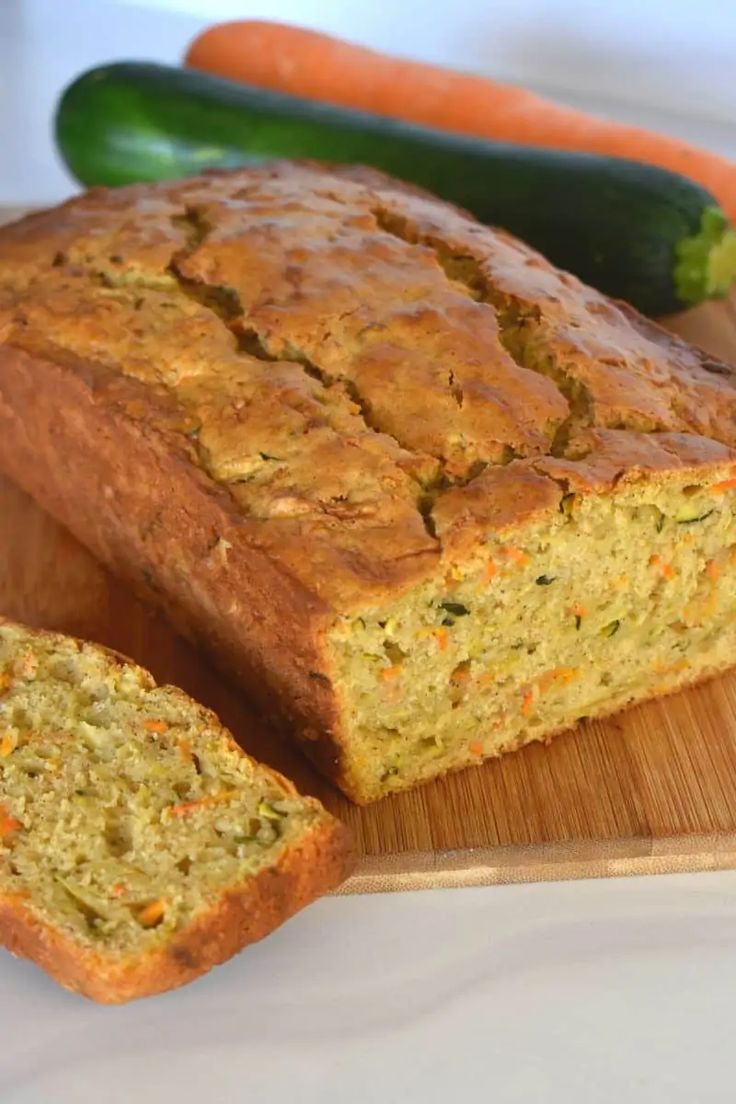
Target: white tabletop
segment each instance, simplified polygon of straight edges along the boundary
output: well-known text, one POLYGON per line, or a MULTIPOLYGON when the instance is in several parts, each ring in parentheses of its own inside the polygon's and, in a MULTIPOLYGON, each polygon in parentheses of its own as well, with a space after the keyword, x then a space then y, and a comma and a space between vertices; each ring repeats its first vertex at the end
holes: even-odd
MULTIPOLYGON (((216 1104, 240 1101, 299 1104, 492 1101, 496 1104, 660 1102, 694 1104, 733 1101, 736 1078, 736 872, 609 881, 530 885, 323 900, 273 936, 186 990, 120 1009, 101 1009, 59 990, 31 965, 0 955, 0 1101, 4 1104, 142 1104, 216 1104)), ((247 3, 222 0, 150 0, 148 6, 101 0, 0 0, 0 202, 56 202, 74 188, 54 155, 48 127, 53 103, 62 85, 84 67, 123 56, 174 61, 208 15, 279 15, 341 32, 375 45, 470 65, 551 89, 562 99, 668 130, 736 154, 736 137, 730 123, 736 103, 732 69, 736 46, 736 8, 730 1, 587 4, 583 0, 435 3, 429 0, 384 6, 339 0, 247 3)))
POLYGON ((407 1104, 420 1101, 432 1104, 613 1104, 660 1101, 669 1104, 732 1104, 736 1077, 736 1051, 733 1044, 736 910, 736 874, 711 874, 340 898, 320 902, 264 942, 185 990, 121 1008, 101 1009, 57 989, 29 964, 0 959, 0 1099, 6 1104, 407 1104))

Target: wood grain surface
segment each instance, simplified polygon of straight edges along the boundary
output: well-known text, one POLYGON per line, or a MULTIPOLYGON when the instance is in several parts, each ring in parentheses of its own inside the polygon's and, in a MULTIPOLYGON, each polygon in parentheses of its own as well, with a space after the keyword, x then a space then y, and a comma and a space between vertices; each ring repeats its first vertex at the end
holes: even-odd
MULTIPOLYGON (((316 795, 353 827, 363 859, 343 892, 736 867, 736 674, 600 722, 586 722, 577 731, 556 737, 548 748, 537 745, 364 809, 355 808, 319 777, 285 741, 262 726, 236 689, 212 668, 206 658, 177 636, 158 613, 142 603, 106 573, 82 547, 18 489, 0 479, 0 614, 97 640, 122 651, 151 669, 158 680, 174 682, 218 712, 246 749, 294 778, 301 788, 316 795)), ((736 364, 736 297, 670 320, 674 330, 736 364)))

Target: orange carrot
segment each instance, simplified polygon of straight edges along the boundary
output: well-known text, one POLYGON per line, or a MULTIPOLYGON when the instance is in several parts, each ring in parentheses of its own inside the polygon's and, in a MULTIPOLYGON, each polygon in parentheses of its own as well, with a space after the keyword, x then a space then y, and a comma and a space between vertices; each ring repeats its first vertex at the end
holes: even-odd
POLYGON ((4 805, 0 804, 0 841, 11 835, 22 827, 21 822, 10 813, 4 805))
POLYGON ((165 722, 156 720, 147 720, 144 724, 144 729, 149 732, 159 734, 165 733, 169 727, 165 722))
POLYGON ((522 712, 524 716, 529 716, 533 707, 535 696, 534 689, 530 688, 524 695, 522 701, 522 712))
POLYGON ((184 738, 178 741, 178 748, 181 758, 188 763, 192 761, 192 749, 190 741, 184 738))
POLYGON ((172 816, 179 818, 187 816, 198 809, 213 806, 218 804, 225 803, 235 796, 237 791, 233 790, 228 790, 213 794, 206 795, 201 798, 186 802, 170 806, 169 811, 172 816))
POLYGON ((713 560, 709 560, 706 565, 705 571, 708 578, 713 582, 717 582, 720 577, 720 568, 717 562, 713 560))
POLYGON ((437 642, 439 650, 442 651, 446 650, 448 642, 448 634, 446 630, 442 628, 438 628, 432 631, 437 642))
POLYGON ((147 928, 152 927, 159 923, 164 917, 168 903, 164 898, 162 898, 151 902, 139 910, 137 915, 138 919, 142 926, 147 928))
POLYGON ((574 680, 578 674, 577 669, 569 667, 556 667, 543 674, 539 680, 539 688, 540 692, 545 692, 557 681, 567 684, 574 680))
POLYGON ((514 546, 507 546, 503 551, 507 559, 516 564, 522 566, 529 562, 529 556, 522 550, 514 546))
POLYGON ((469 744, 469 750, 473 755, 477 756, 481 756, 483 752, 482 743, 474 741, 469 744))
POLYGON ((553 103, 534 93, 489 78, 450 70, 439 66, 390 56, 310 30, 266 21, 239 21, 212 26, 196 38, 187 50, 185 62, 189 67, 263 88, 488 139, 623 157, 656 165, 686 175, 711 191, 731 219, 736 219, 736 163, 693 145, 640 128, 609 121, 553 103))
POLYGON ((401 665, 397 664, 381 668, 379 672, 379 677, 382 681, 387 682, 392 681, 398 677, 401 673, 402 669, 401 665))
POLYGON ((498 573, 498 568, 493 560, 489 560, 486 566, 485 572, 485 576, 487 581, 491 581, 498 573))
POLYGON ((736 478, 731 478, 712 485, 708 488, 711 493, 722 493, 731 490, 736 489, 736 478))
POLYGON ((675 577, 676 572, 672 565, 664 560, 661 556, 657 554, 650 555, 649 564, 659 570, 663 578, 669 581, 675 577))
POLYGON ((0 758, 6 758, 14 751, 18 743, 17 735, 12 734, 8 731, 3 734, 2 739, 0 739, 0 758))

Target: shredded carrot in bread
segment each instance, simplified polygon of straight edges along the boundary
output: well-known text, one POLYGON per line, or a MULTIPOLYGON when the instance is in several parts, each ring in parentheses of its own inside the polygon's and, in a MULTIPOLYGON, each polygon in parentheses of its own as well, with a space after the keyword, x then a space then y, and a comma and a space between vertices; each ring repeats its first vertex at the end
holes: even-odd
POLYGON ((188 763, 192 761, 192 750, 190 741, 184 738, 183 738, 178 741, 178 748, 181 758, 188 763))
POLYGON ((394 680, 402 673, 402 667, 399 663, 394 665, 387 666, 380 669, 379 674, 379 678, 384 682, 389 682, 394 680))
POLYGON ((532 710, 535 698, 534 688, 532 688, 525 692, 522 701, 522 712, 524 716, 529 716, 532 710))
POLYGON ((163 721, 150 719, 144 722, 144 729, 149 732, 161 734, 165 733, 168 729, 168 724, 163 721))
POLYGON ((169 808, 170 815, 174 817, 184 817, 199 809, 208 807, 227 802, 236 795, 237 791, 233 790, 229 790, 214 794, 206 795, 201 798, 171 806, 169 808))
POLYGON ((485 576, 487 581, 491 581, 498 573, 498 568, 496 564, 493 560, 489 560, 486 566, 485 572, 485 576))
POLYGON ((469 750, 472 754, 477 756, 481 756, 483 752, 482 744, 477 741, 472 741, 469 745, 469 750))
POLYGON ((736 489, 736 478, 731 478, 717 483, 710 486, 709 491, 716 494, 726 492, 733 489, 736 489))
POLYGON ((5 732, 0 740, 0 758, 6 758, 14 751, 18 743, 18 736, 9 732, 5 732))
POLYGON ((545 692, 556 682, 567 684, 573 681, 578 676, 578 669, 564 666, 554 668, 542 675, 538 683, 540 692, 545 692))
POLYGON ((0 804, 0 840, 7 838, 22 827, 21 822, 10 813, 4 805, 0 804))
POLYGON ((524 551, 515 546, 508 546, 503 550, 506 557, 514 563, 521 566, 529 562, 529 557, 524 551))
POLYGON ((144 928, 153 927, 162 920, 169 904, 165 898, 161 898, 151 902, 139 910, 137 914, 138 920, 144 928))
POLYGON ((576 603, 571 607, 570 611, 575 617, 579 617, 581 618, 587 616, 587 608, 580 604, 576 603))
POLYGON ((126 886, 122 883, 116 883, 111 887, 111 891, 114 897, 121 897, 125 895, 126 891, 126 886))
POLYGON ((669 581, 675 578, 676 572, 672 565, 666 561, 658 554, 652 554, 649 559, 649 565, 658 569, 663 578, 669 581))
POLYGON ((440 651, 446 650, 448 642, 448 632, 443 628, 438 628, 432 631, 437 643, 440 651))
POLYGON ((709 560, 706 565, 705 572, 708 578, 714 583, 718 581, 721 573, 719 565, 713 560, 709 560))

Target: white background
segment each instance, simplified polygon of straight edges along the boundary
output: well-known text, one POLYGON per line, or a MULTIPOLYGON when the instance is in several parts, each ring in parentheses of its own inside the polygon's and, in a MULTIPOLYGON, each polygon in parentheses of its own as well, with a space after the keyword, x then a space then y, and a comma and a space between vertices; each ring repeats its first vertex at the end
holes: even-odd
MULTIPOLYGON (((736 1082, 736 873, 492 888, 323 901, 256 948, 187 990, 122 1009, 100 1009, 59 991, 31 965, 0 956, 0 1101, 4 1104, 227 1104, 234 1102, 365 1104, 420 1101, 465 1104, 618 1104, 622 1101, 704 1104, 733 1102, 736 1082)), ((176 61, 193 33, 210 17, 279 16, 335 31, 376 46, 495 73, 621 118, 648 123, 736 155, 736 4, 732 2, 541 0, 389 3, 163 0, 146 5, 98 0, 0 0, 0 202, 57 201, 74 187, 54 157, 49 131, 51 108, 63 84, 86 66, 126 56, 176 61)))

